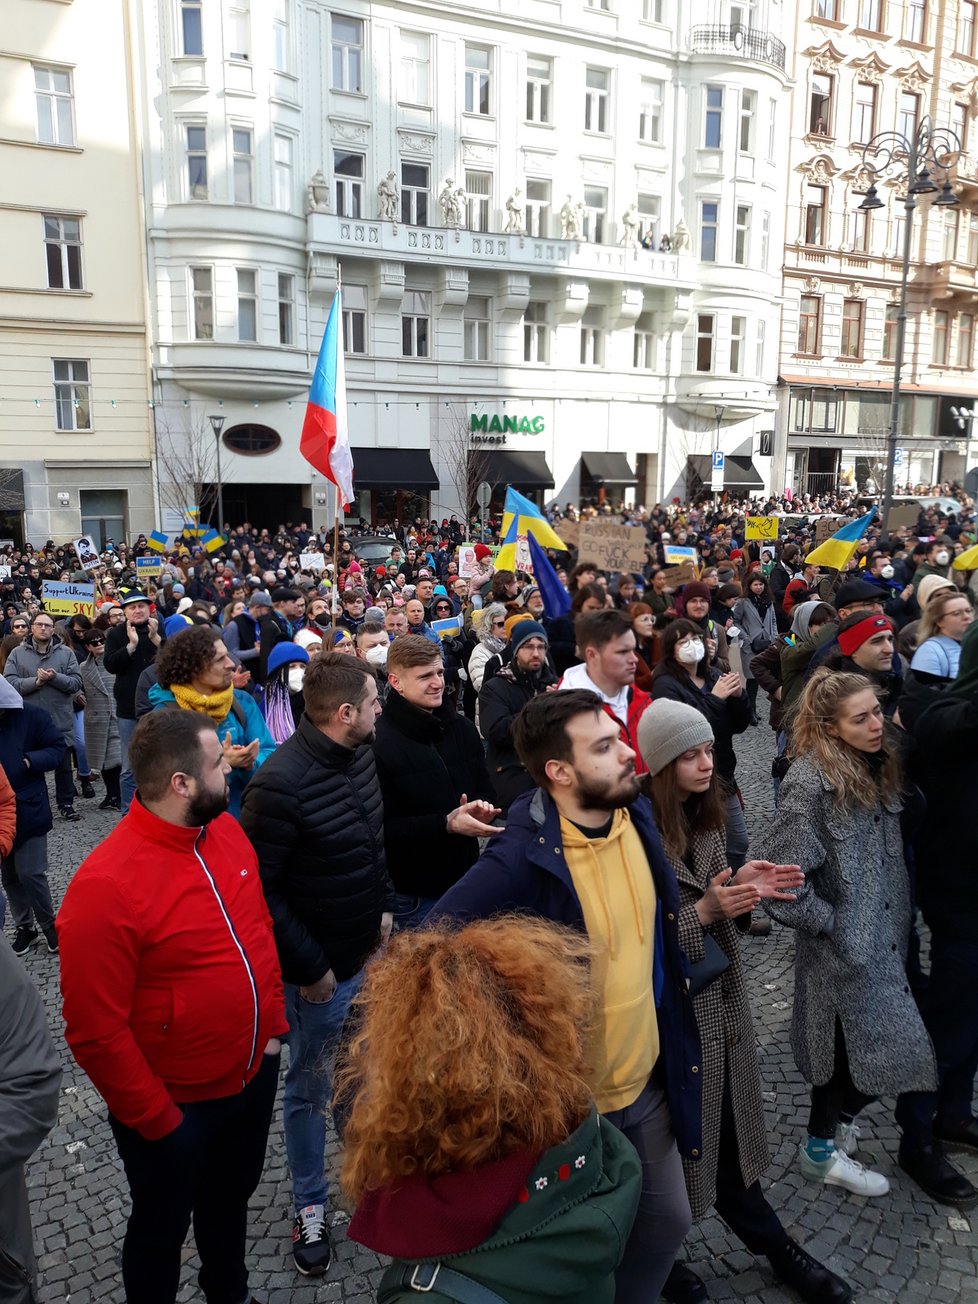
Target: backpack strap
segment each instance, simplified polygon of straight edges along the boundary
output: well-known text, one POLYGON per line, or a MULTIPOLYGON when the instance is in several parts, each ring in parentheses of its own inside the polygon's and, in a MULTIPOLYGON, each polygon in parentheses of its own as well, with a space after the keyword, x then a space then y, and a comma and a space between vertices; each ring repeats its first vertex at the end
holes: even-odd
POLYGON ((396 1260, 387 1270, 382 1279, 378 1293, 378 1300, 385 1298, 385 1292, 392 1291, 396 1292, 407 1291, 422 1295, 433 1291, 460 1304, 508 1304, 503 1298, 489 1288, 454 1270, 446 1267, 442 1262, 405 1263, 396 1260))
POLYGON ((244 709, 236 697, 232 696, 231 713, 240 726, 244 727, 246 720, 246 714, 244 709))

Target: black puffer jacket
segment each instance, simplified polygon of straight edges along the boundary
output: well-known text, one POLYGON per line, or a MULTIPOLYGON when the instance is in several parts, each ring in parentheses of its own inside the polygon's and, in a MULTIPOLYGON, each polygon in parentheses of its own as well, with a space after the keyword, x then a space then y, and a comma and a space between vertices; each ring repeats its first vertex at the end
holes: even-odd
POLYGON ((256 771, 245 790, 240 820, 255 849, 285 981, 302 986, 313 985, 331 969, 339 982, 356 974, 378 942, 382 912, 393 909, 393 893, 387 873, 384 848, 383 805, 373 754, 368 745, 352 750, 335 743, 303 717, 296 732, 256 771))
POLYGON ((536 786, 517 755, 512 736, 512 729, 516 717, 527 702, 558 681, 546 664, 538 675, 532 676, 519 672, 511 662, 484 683, 479 699, 479 714, 481 731, 488 745, 487 764, 499 806, 506 810, 518 796, 536 786))
POLYGON ((398 893, 437 899, 469 869, 479 855, 479 839, 447 832, 446 817, 459 805, 463 794, 470 800, 496 801, 485 762, 482 742, 474 725, 447 703, 432 713, 409 703, 391 687, 378 726, 374 751, 383 795, 385 829, 390 874, 398 893))

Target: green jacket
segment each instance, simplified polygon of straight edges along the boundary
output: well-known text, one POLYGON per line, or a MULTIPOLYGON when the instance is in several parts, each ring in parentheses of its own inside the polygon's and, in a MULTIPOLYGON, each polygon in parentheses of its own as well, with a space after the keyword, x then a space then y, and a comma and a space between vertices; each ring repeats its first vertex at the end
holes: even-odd
MULTIPOLYGON (((508 1304, 537 1304, 550 1299, 565 1304, 614 1304, 614 1273, 621 1259, 635 1217, 641 1188, 641 1168, 634 1146, 611 1124, 599 1117, 593 1107, 589 1116, 565 1143, 548 1151, 533 1168, 518 1199, 490 1237, 471 1251, 443 1258, 444 1265, 497 1293, 508 1304)), ((378 1304, 403 1304, 423 1298, 406 1284, 417 1261, 396 1260, 384 1274, 377 1296, 378 1304)), ((453 1297, 439 1292, 436 1279, 431 1290, 422 1295, 427 1304, 451 1304, 453 1297)))

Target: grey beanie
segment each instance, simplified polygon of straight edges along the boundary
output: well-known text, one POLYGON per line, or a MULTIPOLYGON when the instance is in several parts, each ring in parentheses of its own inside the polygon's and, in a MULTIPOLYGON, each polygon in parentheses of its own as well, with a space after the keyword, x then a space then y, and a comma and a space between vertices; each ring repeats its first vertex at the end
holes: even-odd
POLYGON ((637 735, 640 753, 651 774, 656 775, 684 752, 714 740, 712 727, 704 715, 692 706, 669 699, 656 699, 645 711, 639 721, 637 735))

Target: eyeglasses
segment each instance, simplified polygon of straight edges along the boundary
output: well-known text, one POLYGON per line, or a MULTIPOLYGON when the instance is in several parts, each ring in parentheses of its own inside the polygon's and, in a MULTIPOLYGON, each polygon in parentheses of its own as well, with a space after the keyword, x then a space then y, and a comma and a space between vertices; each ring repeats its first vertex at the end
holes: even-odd
POLYGON ((37 621, 33 622, 34 628, 41 630, 49 629, 53 630, 54 626, 53 623, 41 622, 37 621))
POLYGON ((87 640, 88 645, 92 646, 99 645, 104 645, 105 641, 104 638, 99 637, 87 640))
POLYGON ((505 628, 505 620, 496 620, 492 622, 492 628, 505 628))

